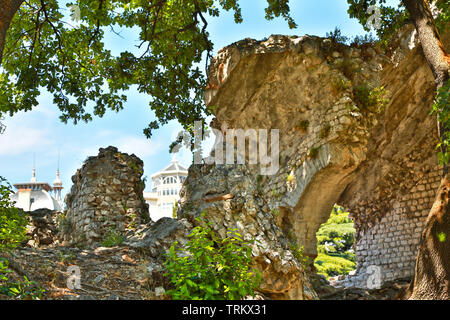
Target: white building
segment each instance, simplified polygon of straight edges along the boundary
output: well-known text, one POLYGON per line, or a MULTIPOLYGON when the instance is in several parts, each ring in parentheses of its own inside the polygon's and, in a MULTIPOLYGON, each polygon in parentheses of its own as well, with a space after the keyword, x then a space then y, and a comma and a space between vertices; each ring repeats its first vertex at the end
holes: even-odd
POLYGON ((173 217, 174 210, 175 206, 179 199, 179 193, 188 173, 187 169, 179 164, 180 163, 174 158, 167 167, 151 176, 152 182, 152 191, 144 193, 144 199, 149 205, 150 218, 154 221, 156 221, 163 217, 173 217))
POLYGON ((46 182, 37 182, 36 177, 36 171, 34 168, 32 176, 31 182, 14 184, 14 186, 17 190, 17 192, 11 196, 11 200, 15 202, 15 207, 19 208, 25 211, 33 211, 39 209, 48 209, 62 212, 63 208, 63 202, 61 196, 61 190, 63 189, 62 182, 59 175, 59 170, 57 170, 56 179, 55 179, 53 188, 46 182))

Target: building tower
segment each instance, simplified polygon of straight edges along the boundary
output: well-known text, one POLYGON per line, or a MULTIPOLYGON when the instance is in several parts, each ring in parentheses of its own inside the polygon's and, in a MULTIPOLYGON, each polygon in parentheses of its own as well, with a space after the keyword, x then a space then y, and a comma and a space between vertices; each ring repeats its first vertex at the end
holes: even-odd
POLYGON ((36 169, 35 158, 35 154, 33 154, 33 165, 32 174, 31 183, 37 183, 36 176, 36 169))
POLYGON ((60 163, 60 156, 58 152, 58 165, 56 173, 56 178, 53 183, 53 187, 54 195, 55 198, 61 206, 62 208, 62 200, 61 193, 63 188, 63 184, 60 178, 60 169, 59 171, 60 163))
POLYGON ((56 178, 53 183, 54 196, 55 198, 58 202, 62 202, 61 193, 63 188, 61 178, 60 180, 60 175, 59 168, 56 173, 56 178))

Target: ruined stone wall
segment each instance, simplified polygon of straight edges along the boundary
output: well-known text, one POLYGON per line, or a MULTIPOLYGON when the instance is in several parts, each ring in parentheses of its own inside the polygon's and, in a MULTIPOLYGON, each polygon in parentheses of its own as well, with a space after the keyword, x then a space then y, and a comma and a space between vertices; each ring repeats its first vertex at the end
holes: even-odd
POLYGON ((385 213, 379 222, 364 232, 357 241, 355 245, 357 261, 357 272, 344 280, 343 284, 348 287, 367 287, 369 282, 369 286, 376 286, 376 283, 371 283, 369 277, 374 277, 373 271, 367 269, 371 266, 379 267, 380 284, 389 281, 404 278, 411 278, 414 274, 415 260, 421 235, 429 212, 434 202, 436 189, 439 187, 442 175, 442 168, 438 166, 425 168, 424 174, 408 194, 400 197, 394 204, 392 209, 385 213))
POLYGON ((148 207, 143 198, 143 192, 145 185, 141 178, 143 174, 143 162, 138 157, 119 152, 116 147, 109 147, 105 149, 100 148, 98 156, 89 157, 72 178, 73 184, 71 191, 65 198, 67 210, 62 222, 62 232, 65 242, 88 244, 102 242, 109 233, 114 232, 122 234, 128 229, 136 226, 149 219, 148 214, 148 207))
MULTIPOLYGON (((391 100, 379 125, 372 128, 370 141, 368 145, 368 160, 355 171, 355 178, 347 187, 339 200, 350 212, 355 221, 356 239, 357 270, 355 276, 350 277, 345 283, 352 286, 365 287, 372 272, 366 268, 379 265, 381 282, 412 276, 419 241, 425 221, 434 201, 435 193, 440 183, 441 171, 438 165, 435 147, 438 140, 435 117, 429 114, 434 98, 435 86, 434 79, 419 45, 413 41, 402 41, 411 38, 413 26, 406 26, 399 35, 399 45, 393 53, 394 63, 385 66, 382 72, 382 83, 390 93, 391 100)), ((443 44, 448 48, 450 44, 450 32, 442 35, 443 44)))
POLYGON ((274 35, 263 41, 245 39, 222 49, 211 63, 205 100, 207 105, 216 107, 213 128, 221 128, 223 134, 230 134, 229 129, 279 129, 279 170, 273 174, 262 175, 260 165, 193 165, 181 193, 179 216, 187 218, 195 224, 194 218, 204 212, 216 231, 223 235, 228 228, 238 228, 247 239, 257 239, 261 245, 254 248, 254 263, 263 273, 262 293, 276 299, 303 299, 314 298, 298 257, 298 249, 304 246, 304 253, 312 257, 316 255, 316 231, 328 218, 335 202, 350 210, 355 223, 357 244, 358 270, 352 281, 355 286, 365 286, 368 274, 367 267, 372 264, 382 266, 385 281, 410 274, 416 252, 418 237, 438 179, 435 148, 437 139, 436 120, 430 113, 435 91, 433 77, 419 47, 411 47, 410 29, 399 36, 410 40, 398 39, 400 51, 388 56, 370 45, 351 47, 313 36, 291 37, 274 35), (371 95, 376 94, 376 103, 367 103, 360 94, 368 87, 371 95), (417 194, 414 188, 422 188, 423 181, 427 196, 421 199, 408 198, 417 194))
MULTIPOLYGON (((354 48, 335 43, 328 39, 310 36, 300 37, 272 36, 264 41, 246 39, 221 50, 212 63, 209 76, 210 82, 206 97, 206 104, 216 106, 216 126, 228 134, 227 129, 266 129, 270 138, 270 129, 279 129, 279 169, 269 174, 263 174, 261 165, 192 165, 182 192, 178 217, 185 217, 195 224, 194 218, 205 212, 206 218, 220 235, 224 236, 229 229, 237 228, 244 238, 257 240, 253 251, 255 266, 261 271, 264 282, 261 286, 261 292, 273 299, 316 299, 298 257, 302 246, 305 253, 312 256, 316 253, 315 233, 321 224, 327 220, 334 204, 351 179, 353 173, 366 157, 369 131, 377 122, 377 116, 384 110, 382 105, 366 106, 355 98, 354 88, 367 85, 373 88, 380 86, 379 72, 387 59, 372 48, 354 48)), ((268 140, 269 154, 272 150, 268 140)))
POLYGON ((390 61, 370 47, 359 48, 342 45, 327 39, 312 36, 290 37, 274 35, 261 42, 250 39, 243 40, 221 50, 212 63, 209 74, 210 85, 206 95, 206 104, 215 106, 217 122, 223 126, 235 129, 279 129, 279 168, 277 172, 259 177, 263 196, 267 202, 268 212, 275 212, 281 228, 294 237, 299 246, 304 246, 307 254, 314 255, 316 250, 315 233, 321 224, 327 220, 334 204, 352 177, 352 173, 366 158, 369 130, 378 123, 377 117, 382 113, 383 105, 366 106, 355 98, 354 90, 363 86, 379 87, 381 83, 380 74, 383 65, 390 61))

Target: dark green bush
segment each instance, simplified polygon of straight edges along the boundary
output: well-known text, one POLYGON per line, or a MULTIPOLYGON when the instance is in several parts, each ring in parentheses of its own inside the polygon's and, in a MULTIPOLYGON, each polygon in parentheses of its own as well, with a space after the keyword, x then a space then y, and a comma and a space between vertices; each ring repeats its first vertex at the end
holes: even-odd
POLYGON ((241 299, 249 295, 253 297, 260 282, 260 275, 252 269, 251 246, 254 241, 245 241, 236 229, 229 231, 225 239, 218 238, 208 224, 199 219, 198 220, 203 226, 195 227, 189 237, 189 242, 182 248, 178 248, 178 243, 174 242, 170 249, 165 264, 166 274, 173 288, 167 291, 167 294, 176 300, 234 300, 241 299))

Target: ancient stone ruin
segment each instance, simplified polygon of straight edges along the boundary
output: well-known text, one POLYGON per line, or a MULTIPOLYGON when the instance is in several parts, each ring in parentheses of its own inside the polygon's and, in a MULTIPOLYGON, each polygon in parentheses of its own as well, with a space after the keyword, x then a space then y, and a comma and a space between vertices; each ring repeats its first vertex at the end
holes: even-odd
MULTIPOLYGON (((440 171, 434 150, 437 140, 436 119, 428 113, 433 102, 434 80, 419 47, 412 47, 411 27, 406 27, 400 34, 388 56, 371 45, 349 46, 314 36, 293 37, 274 35, 263 41, 245 39, 222 49, 213 60, 208 73, 209 79, 205 100, 208 106, 214 106, 215 118, 210 125, 226 137, 235 133, 231 129, 279 129, 279 167, 275 174, 263 174, 262 163, 250 164, 247 150, 244 164, 193 164, 182 188, 177 220, 165 218, 155 222, 149 221, 148 208, 143 198, 143 162, 134 155, 127 155, 112 147, 100 150, 98 156, 88 158, 72 178, 74 184, 66 199, 67 211, 58 218, 64 249, 62 253, 49 249, 44 253, 54 262, 50 269, 62 268, 57 259, 74 261, 86 270, 86 282, 98 285, 90 296, 115 299, 117 292, 110 294, 111 288, 123 288, 125 298, 162 298, 167 279, 163 276, 164 255, 174 240, 184 245, 192 228, 200 222, 194 219, 202 214, 220 236, 235 228, 248 240, 256 240, 252 253, 254 265, 262 274, 261 294, 268 299, 318 299, 301 252, 311 258, 316 258, 316 231, 328 219, 335 203, 349 210, 355 223, 357 268, 355 273, 340 282, 345 287, 370 288, 372 272, 379 272, 382 283, 412 276, 420 236, 440 180, 440 171), (101 243, 112 232, 123 235, 122 247, 104 248, 101 243), (85 245, 96 247, 84 251, 85 245)), ((41 272, 40 257, 24 251, 19 253, 35 273, 41 272)), ((65 277, 52 278, 50 271, 44 280, 64 287, 65 277)), ((31 231, 40 240, 54 234, 54 229, 45 232, 31 231)), ((218 140, 217 149, 213 150, 208 161, 214 158, 226 144, 218 140)), ((268 154, 275 147, 269 133, 268 154)), ((235 144, 234 155, 243 154, 235 144)), ((443 42, 449 44, 448 33, 443 42)))
POLYGON ((71 191, 65 198, 67 210, 64 217, 62 234, 65 241, 74 244, 78 243, 89 244, 102 242, 109 233, 114 232, 122 235, 128 229, 134 228, 145 221, 149 221, 148 207, 143 198, 143 191, 146 184, 142 181, 143 169, 143 162, 138 157, 119 152, 116 147, 100 148, 98 156, 88 158, 83 165, 72 178, 73 184, 71 191))
POLYGON ((248 239, 257 239, 253 254, 256 267, 262 272, 264 281, 261 289, 264 294, 274 299, 311 299, 316 297, 295 253, 303 246, 307 255, 316 257, 316 231, 327 220, 335 203, 342 205, 351 212, 357 232, 356 246, 357 270, 344 284, 363 288, 368 287, 373 267, 378 268, 382 282, 412 275, 420 235, 440 179, 434 148, 437 140, 436 121, 429 113, 433 100, 434 84, 433 77, 419 47, 411 48, 411 27, 398 37, 396 51, 387 56, 369 45, 348 46, 315 36, 291 37, 274 35, 263 41, 245 39, 220 50, 209 68, 209 83, 205 99, 208 106, 214 106, 216 118, 210 126, 221 129, 223 134, 233 134, 228 129, 279 129, 280 170, 274 175, 261 175, 260 165, 248 164, 237 165, 209 164, 191 166, 183 191, 178 215, 192 221, 203 212, 219 234, 223 235, 227 229, 236 228, 248 239))

